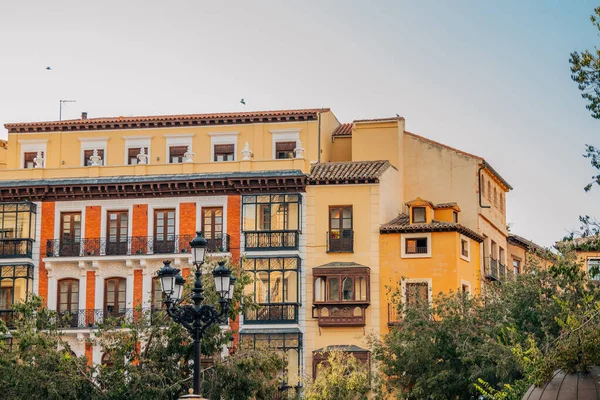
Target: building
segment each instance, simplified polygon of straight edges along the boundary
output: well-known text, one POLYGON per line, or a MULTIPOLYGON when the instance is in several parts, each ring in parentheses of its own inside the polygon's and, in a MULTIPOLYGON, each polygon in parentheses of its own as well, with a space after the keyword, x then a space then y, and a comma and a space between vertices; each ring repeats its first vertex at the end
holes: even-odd
POLYGON ((510 257, 507 272, 508 273, 513 275, 522 273, 529 268, 548 268, 555 259, 555 255, 548 250, 540 246, 533 242, 515 234, 510 234, 507 239, 510 257))
POLYGON ((577 262, 581 264, 582 268, 589 273, 591 279, 600 281, 600 236, 596 235, 577 238, 570 240, 566 240, 556 243, 555 247, 562 252, 566 253, 570 252, 574 252, 577 262))
POLYGON ((397 288, 404 302, 450 290, 477 292, 485 282, 502 279, 506 274, 507 255, 506 196, 511 186, 483 159, 406 131, 402 117, 340 123, 328 108, 258 112, 106 118, 87 118, 87 114, 76 120, 8 124, 7 170, 0 170, 0 200, 7 229, 0 241, 5 256, 0 278, 5 301, 0 300, 0 315, 10 316, 10 305, 33 292, 41 295, 49 308, 73 316, 69 332, 75 352, 98 364, 103 358, 102 350, 85 345, 85 339, 105 315, 130 316, 135 306, 150 309, 160 306, 160 289, 154 275, 166 258, 188 274, 190 266, 189 241, 198 229, 206 234, 214 257, 229 257, 254 277, 254 283, 245 289, 261 307, 247 312, 232 324, 241 343, 251 347, 261 342, 287 354, 288 364, 283 374, 285 387, 300 385, 303 374, 314 374, 330 348, 347 350, 368 363, 370 358, 364 334, 382 334, 399 318, 388 292, 397 288))

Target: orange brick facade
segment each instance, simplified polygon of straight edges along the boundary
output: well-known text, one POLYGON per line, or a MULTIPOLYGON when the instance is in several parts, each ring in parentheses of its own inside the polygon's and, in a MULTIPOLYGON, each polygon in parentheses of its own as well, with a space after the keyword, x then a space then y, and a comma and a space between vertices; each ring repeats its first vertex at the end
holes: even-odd
POLYGON ((196 203, 181 203, 179 210, 179 235, 195 235, 196 229, 196 203))
MULTIPOLYGON (((133 286, 133 304, 134 308, 140 307, 142 305, 143 289, 144 291, 143 284, 143 277, 142 270, 134 270, 133 279, 134 279, 133 286)), ((146 289, 150 291, 150 288, 146 289)))
POLYGON ((87 271, 86 276, 86 286, 87 284, 86 293, 86 309, 95 309, 95 291, 96 275, 95 271, 87 271))
POLYGON ((86 206, 85 213, 85 238, 100 238, 101 220, 101 206, 86 206))
MULTIPOLYGON (((48 239, 54 239, 55 204, 54 202, 42 202, 41 219, 42 222, 41 227, 40 241, 42 250, 48 239)), ((48 273, 46 269, 45 264, 42 260, 45 255, 45 251, 40 251, 39 283, 38 289, 38 293, 43 299, 44 305, 47 305, 48 291, 48 273)))
POLYGON ((137 204, 133 206, 132 225, 132 236, 137 237, 143 237, 148 236, 148 204, 137 204))
POLYGON ((229 246, 233 262, 239 262, 240 258, 240 239, 241 217, 241 210, 240 206, 241 200, 241 196, 237 195, 228 195, 227 212, 227 231, 230 236, 230 241, 229 246))

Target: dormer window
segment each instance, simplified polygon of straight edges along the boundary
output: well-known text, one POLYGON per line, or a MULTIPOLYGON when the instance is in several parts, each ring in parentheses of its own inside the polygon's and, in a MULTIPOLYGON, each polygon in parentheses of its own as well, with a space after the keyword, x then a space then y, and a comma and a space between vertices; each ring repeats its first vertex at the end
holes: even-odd
POLYGON ((458 212, 454 211, 453 214, 453 221, 454 223, 458 223, 458 212))
POLYGON ((424 207, 412 207, 412 222, 415 223, 425 223, 426 221, 426 208, 424 207))

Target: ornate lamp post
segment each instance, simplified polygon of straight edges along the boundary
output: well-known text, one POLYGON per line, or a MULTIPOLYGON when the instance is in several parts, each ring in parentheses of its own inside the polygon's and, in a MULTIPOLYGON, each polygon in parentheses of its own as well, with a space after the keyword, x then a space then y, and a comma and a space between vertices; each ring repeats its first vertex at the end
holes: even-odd
POLYGON ((184 326, 192 335, 194 346, 194 393, 200 396, 201 380, 200 369, 201 341, 206 330, 217 322, 226 323, 230 303, 233 296, 235 279, 231 276, 231 272, 225 265, 225 261, 220 261, 212 273, 215 281, 215 287, 219 297, 219 312, 211 304, 202 304, 204 299, 201 267, 204 262, 208 244, 207 240, 202 236, 201 232, 197 232, 197 236, 190 242, 193 256, 193 262, 196 268, 194 288, 192 289, 191 304, 182 304, 186 299, 182 298, 183 288, 185 281, 176 268, 171 267, 170 261, 164 261, 164 265, 157 274, 160 280, 167 312, 174 321, 184 326))

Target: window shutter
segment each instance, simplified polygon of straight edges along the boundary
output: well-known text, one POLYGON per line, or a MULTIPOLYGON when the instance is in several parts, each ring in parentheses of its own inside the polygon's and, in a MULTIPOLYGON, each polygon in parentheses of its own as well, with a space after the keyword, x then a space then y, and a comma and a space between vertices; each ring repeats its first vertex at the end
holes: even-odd
POLYGON ((183 156, 187 151, 187 146, 171 146, 170 149, 170 156, 173 157, 183 157, 183 156))
POLYGON ((234 153, 234 144, 217 144, 215 145, 214 146, 214 153, 217 154, 230 153, 234 153))
POLYGON ((277 152, 282 151, 293 151, 296 147, 296 142, 277 142, 276 145, 276 150, 277 152))

